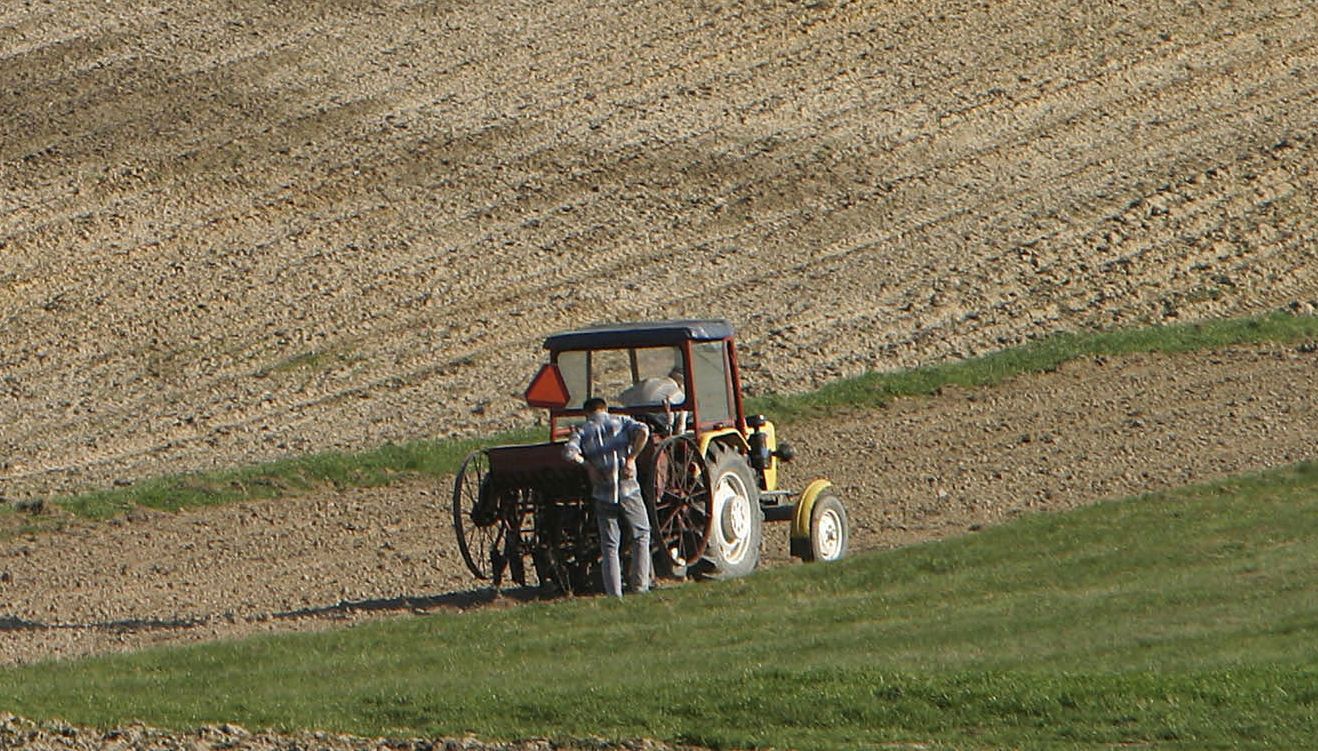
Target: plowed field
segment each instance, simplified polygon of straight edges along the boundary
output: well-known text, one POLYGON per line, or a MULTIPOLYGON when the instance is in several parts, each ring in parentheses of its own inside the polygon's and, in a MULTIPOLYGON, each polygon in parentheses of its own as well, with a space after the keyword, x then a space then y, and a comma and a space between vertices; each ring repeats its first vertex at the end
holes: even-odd
POLYGON ((324 2, 59 0, 4 5, 0 23, 0 495, 23 498, 141 477, 433 435, 468 434, 531 420, 519 401, 543 332, 602 319, 724 315, 739 324, 753 388, 791 392, 842 375, 960 357, 1061 329, 1195 319, 1291 306, 1308 310, 1318 299, 1318 148, 1318 10, 1310 0, 1139 3, 819 2, 324 2))

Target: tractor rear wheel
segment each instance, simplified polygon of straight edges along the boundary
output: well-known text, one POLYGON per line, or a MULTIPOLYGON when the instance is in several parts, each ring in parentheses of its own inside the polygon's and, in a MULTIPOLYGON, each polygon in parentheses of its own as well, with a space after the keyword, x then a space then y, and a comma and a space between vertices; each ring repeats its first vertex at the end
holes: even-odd
POLYGON ((702 564, 702 574, 710 578, 721 579, 736 578, 750 573, 758 566, 762 537, 763 514, 759 501, 759 487, 747 458, 729 446, 714 446, 711 451, 708 473, 711 478, 711 495, 712 507, 709 543, 705 549, 702 564))

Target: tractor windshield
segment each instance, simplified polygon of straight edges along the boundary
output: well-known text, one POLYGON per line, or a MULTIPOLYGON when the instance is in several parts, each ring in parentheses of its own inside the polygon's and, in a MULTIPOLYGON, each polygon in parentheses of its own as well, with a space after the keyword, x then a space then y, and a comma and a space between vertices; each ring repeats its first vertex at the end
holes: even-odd
POLYGON ((631 408, 679 404, 685 401, 682 353, 677 346, 560 352, 556 360, 569 394, 568 409, 579 409, 585 400, 593 396, 601 396, 613 405, 631 408))

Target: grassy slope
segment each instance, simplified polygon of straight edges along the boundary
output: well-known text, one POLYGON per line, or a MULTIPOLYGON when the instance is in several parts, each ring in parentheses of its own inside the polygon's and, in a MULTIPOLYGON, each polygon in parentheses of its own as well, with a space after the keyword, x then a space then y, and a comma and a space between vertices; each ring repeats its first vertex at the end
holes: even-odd
POLYGON ((227 720, 253 726, 314 727, 368 734, 661 737, 725 746, 855 748, 905 740, 961 747, 1139 743, 1194 748, 1238 746, 1297 748, 1313 743, 1318 717, 1318 464, 1306 466, 1061 514, 1032 516, 964 538, 858 557, 833 566, 790 566, 729 583, 684 586, 622 601, 588 599, 370 624, 329 633, 271 637, 0 671, 0 708, 26 715, 105 725, 135 718, 172 727, 227 720))
MULTIPOLYGON (((897 397, 930 394, 943 385, 978 386, 999 383, 1022 373, 1051 370, 1066 361, 1092 356, 1155 352, 1185 352, 1264 342, 1295 343, 1318 339, 1318 317, 1276 313, 1266 316, 1100 333, 1067 333, 971 360, 892 373, 870 373, 803 394, 750 399, 748 409, 784 422, 816 416, 837 408, 877 406, 897 397)), ((145 480, 130 487, 97 491, 54 500, 52 504, 80 517, 94 519, 111 517, 137 506, 169 510, 288 495, 321 485, 376 486, 413 473, 447 474, 456 471, 466 453, 478 446, 543 440, 543 432, 528 428, 479 440, 449 441, 422 440, 361 453, 327 453, 291 458, 285 461, 218 472, 181 475, 145 480)), ((50 516, 15 519, 12 507, 0 508, 0 539, 7 533, 31 531, 59 522, 50 516)))
POLYGON ((970 387, 998 384, 1023 373, 1051 371, 1068 361, 1097 356, 1117 356, 1144 353, 1188 353, 1248 344, 1313 342, 1318 336, 1318 316, 1299 316, 1276 312, 1265 316, 1218 320, 1171 326, 1160 326, 1104 332, 1061 333, 1021 346, 962 361, 892 373, 874 372, 829 384, 815 392, 799 395, 766 397, 756 405, 779 419, 808 416, 836 408, 879 406, 897 397, 928 395, 947 385, 970 387))

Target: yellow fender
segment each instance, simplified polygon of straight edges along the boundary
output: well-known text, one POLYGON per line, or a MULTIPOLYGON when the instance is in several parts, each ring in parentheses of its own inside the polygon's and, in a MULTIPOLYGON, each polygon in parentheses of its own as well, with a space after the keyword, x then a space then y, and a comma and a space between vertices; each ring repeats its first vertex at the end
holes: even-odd
MULTIPOLYGON (((735 427, 729 427, 706 432, 702 434, 698 445, 701 456, 710 456, 710 446, 716 442, 735 445, 737 449, 744 454, 749 452, 749 444, 748 437, 735 427)), ((778 471, 779 459, 775 457, 770 460, 770 466, 764 470, 764 490, 773 491, 778 489, 778 471)), ((771 450, 776 450, 778 445, 775 428, 771 422, 766 422, 761 429, 768 437, 768 445, 771 450)))
POLYGON ((745 437, 740 431, 735 428, 725 428, 705 432, 701 435, 698 447, 702 456, 708 456, 710 447, 715 441, 724 442, 730 437, 743 451, 747 449, 748 445, 745 437))
POLYGON ((824 479, 816 479, 807 486, 796 506, 793 517, 791 534, 791 538, 799 540, 808 540, 810 535, 810 526, 813 507, 818 497, 826 490, 832 487, 832 483, 824 479))

